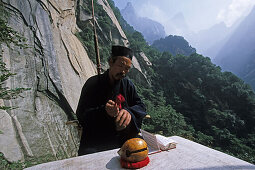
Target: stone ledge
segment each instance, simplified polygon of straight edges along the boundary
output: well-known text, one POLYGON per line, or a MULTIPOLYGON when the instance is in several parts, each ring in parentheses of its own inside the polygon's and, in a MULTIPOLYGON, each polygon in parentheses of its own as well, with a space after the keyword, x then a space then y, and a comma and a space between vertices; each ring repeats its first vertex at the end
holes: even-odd
MULTIPOLYGON (((178 142, 177 147, 174 149, 150 155, 149 157, 151 161, 147 166, 141 169, 169 169, 167 170, 176 169, 193 169, 200 170, 239 169, 255 169, 255 165, 249 163, 239 159, 226 154, 207 147, 197 143, 191 141, 178 136, 168 137, 178 142)), ((73 158, 41 164, 33 167, 27 168, 27 170, 42 170, 46 169, 51 170, 63 169, 67 170, 72 169, 78 170, 81 169, 89 169, 87 170, 96 169, 122 169, 120 166, 120 158, 117 153, 118 149, 114 149, 109 151, 101 152, 73 158)))

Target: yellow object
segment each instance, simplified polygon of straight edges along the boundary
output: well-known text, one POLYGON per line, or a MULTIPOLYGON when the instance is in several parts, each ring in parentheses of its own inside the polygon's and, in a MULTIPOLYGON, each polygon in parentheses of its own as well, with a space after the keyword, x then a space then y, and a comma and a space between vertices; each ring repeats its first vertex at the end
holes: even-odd
POLYGON ((146 119, 150 119, 151 117, 151 116, 147 114, 145 117, 146 119))
POLYGON ((148 155, 148 149, 147 144, 143 139, 139 138, 133 138, 128 140, 127 140, 122 146, 118 152, 118 153, 121 157, 123 159, 129 162, 139 162, 145 159, 148 155))

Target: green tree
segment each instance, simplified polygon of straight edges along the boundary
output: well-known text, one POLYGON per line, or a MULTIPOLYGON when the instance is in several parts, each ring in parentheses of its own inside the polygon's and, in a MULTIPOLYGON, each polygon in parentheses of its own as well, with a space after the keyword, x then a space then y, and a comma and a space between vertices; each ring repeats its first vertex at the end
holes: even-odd
POLYGON ((188 42, 184 39, 184 37, 174 35, 170 35, 168 36, 160 39, 153 42, 152 46, 158 49, 159 51, 164 52, 168 52, 175 56, 175 55, 180 54, 187 56, 192 55, 190 54, 196 53, 196 49, 191 47, 188 42))
POLYGON ((187 126, 183 116, 179 113, 178 113, 169 105, 165 106, 156 106, 154 107, 150 110, 148 112, 151 117, 151 119, 145 121, 144 126, 145 130, 147 130, 155 133, 159 133, 166 136, 179 135, 183 135, 187 127, 185 126, 187 126), (146 126, 147 124, 147 128, 146 126))

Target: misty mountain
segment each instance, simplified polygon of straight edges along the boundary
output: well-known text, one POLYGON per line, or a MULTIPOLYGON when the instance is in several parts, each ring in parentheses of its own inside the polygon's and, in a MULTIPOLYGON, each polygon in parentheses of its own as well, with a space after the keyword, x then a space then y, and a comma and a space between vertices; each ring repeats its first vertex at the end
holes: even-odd
POLYGON ((234 73, 239 76, 248 83, 255 89, 255 57, 254 59, 255 53, 255 45, 254 47, 255 41, 255 6, 252 11, 250 13, 240 24, 234 32, 229 39, 221 49, 215 59, 215 63, 221 66, 224 70, 233 72, 234 73))
POLYGON ((181 36, 171 35, 170 35, 165 38, 161 38, 160 40, 153 41, 155 42, 151 45, 160 51, 163 52, 168 52, 175 56, 175 55, 180 54, 187 56, 192 55, 190 54, 196 53, 196 49, 190 46, 188 42, 181 36))
MULTIPOLYGON (((226 27, 226 30, 224 29, 213 34, 215 35, 212 39, 208 39, 208 41, 213 42, 215 43, 210 46, 207 46, 207 49, 202 50, 204 55, 210 57, 212 59, 214 59, 217 55, 220 50, 225 44, 231 36, 235 30, 239 25, 244 18, 242 17, 241 17, 230 27, 226 27), (226 34, 222 34, 223 31, 226 34), (215 42, 215 38, 216 36, 216 40, 215 42)), ((208 32, 209 35, 212 32, 208 32)), ((211 31, 213 32, 214 30, 212 29, 211 31)))
POLYGON ((171 18, 169 19, 167 23, 168 27, 168 28, 167 32, 171 34, 172 35, 185 35, 190 33, 191 31, 188 25, 184 16, 181 12, 180 12, 176 14, 171 18))
POLYGON ((152 44, 154 40, 157 40, 166 36, 166 34, 163 26, 159 23, 155 21, 148 18, 143 17, 139 17, 136 13, 134 8, 131 3, 132 2, 128 2, 125 8, 121 10, 121 13, 124 18, 130 25, 134 27, 134 29, 142 33, 146 41, 150 44, 152 44))
POLYGON ((238 26, 242 20, 244 18, 239 18, 231 27, 227 27, 224 22, 218 23, 207 29, 202 30, 196 33, 190 33, 185 35, 185 38, 189 41, 191 45, 197 49, 197 52, 209 57, 212 59, 214 59, 216 55, 217 55, 219 51, 224 45, 233 33, 234 31, 238 26))
POLYGON ((217 48, 219 48, 223 45, 222 42, 226 37, 228 32, 228 29, 223 21, 220 23, 215 25, 208 29, 202 30, 197 33, 190 34, 186 36, 186 37, 192 45, 192 46, 196 47, 197 51, 202 54, 209 57, 213 58, 216 54, 212 54, 217 51, 217 48), (213 50, 211 51, 208 49, 212 48, 213 46, 213 50))

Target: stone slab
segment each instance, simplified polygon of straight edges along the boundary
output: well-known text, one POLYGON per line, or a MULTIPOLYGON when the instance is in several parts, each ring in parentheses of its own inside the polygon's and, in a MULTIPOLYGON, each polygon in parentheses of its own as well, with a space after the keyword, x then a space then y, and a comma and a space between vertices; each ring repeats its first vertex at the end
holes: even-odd
MULTIPOLYGON (((24 160, 24 156, 22 152, 19 144, 16 138, 16 134, 14 126, 12 120, 11 116, 5 111, 7 110, 0 110, 0 152, 2 152, 7 160, 12 162, 16 162, 20 160, 22 161, 24 160)), ((1 98, 0 101, 0 105, 3 106, 3 102, 1 98)))
MULTIPOLYGON (((239 159, 226 154, 207 147, 197 143, 191 141, 178 136, 168 137, 178 142, 177 147, 171 150, 149 155, 151 162, 145 167, 141 169, 145 169, 143 170, 151 169, 170 170, 183 169, 205 170, 240 169, 255 169, 255 165, 249 163, 239 159)), ((122 169, 120 165, 120 158, 117 153, 118 149, 102 152, 86 155, 48 163, 37 165, 33 167, 27 168, 27 170, 55 170, 59 169, 66 170, 74 170, 109 169, 122 169)))

